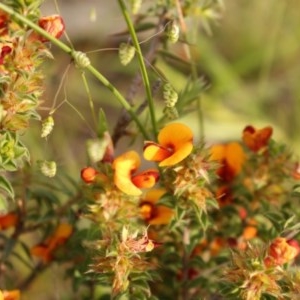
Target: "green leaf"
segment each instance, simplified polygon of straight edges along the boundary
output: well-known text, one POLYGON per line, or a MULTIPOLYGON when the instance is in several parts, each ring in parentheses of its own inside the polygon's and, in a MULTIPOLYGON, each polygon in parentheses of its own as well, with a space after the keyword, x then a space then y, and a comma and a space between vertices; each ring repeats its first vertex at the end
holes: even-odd
POLYGON ((10 183, 4 176, 0 175, 0 188, 1 188, 12 198, 14 198, 14 191, 11 184, 10 183))
POLYGON ((99 110, 98 119, 98 137, 103 137, 103 135, 107 130, 108 132, 108 128, 106 116, 103 110, 101 109, 99 110))
POLYGON ((8 205, 6 199, 3 195, 0 194, 0 215, 5 214, 7 213, 8 209, 8 205))

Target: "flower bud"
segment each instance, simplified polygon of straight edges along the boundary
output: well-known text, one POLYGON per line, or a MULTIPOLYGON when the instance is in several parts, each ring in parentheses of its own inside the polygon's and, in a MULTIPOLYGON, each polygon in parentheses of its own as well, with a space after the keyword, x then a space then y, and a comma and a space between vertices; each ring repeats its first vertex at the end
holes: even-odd
POLYGON ((98 174, 97 170, 93 169, 95 168, 89 167, 87 167, 81 170, 81 176, 82 180, 86 183, 93 183, 95 180, 97 174, 98 174))

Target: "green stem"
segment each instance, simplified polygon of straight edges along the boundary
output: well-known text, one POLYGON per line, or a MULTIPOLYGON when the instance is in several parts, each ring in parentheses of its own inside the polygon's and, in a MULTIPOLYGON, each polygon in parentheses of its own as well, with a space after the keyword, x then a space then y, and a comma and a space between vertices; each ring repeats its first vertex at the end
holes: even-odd
MULTIPOLYGON (((22 23, 28 26, 35 31, 46 38, 59 48, 68 54, 76 61, 76 53, 78 52, 71 48, 67 45, 54 37, 37 25, 8 6, 0 2, 0 10, 4 11, 22 23)), ((107 88, 111 91, 120 103, 129 114, 135 122, 139 129, 145 139, 149 139, 148 135, 145 129, 139 120, 137 116, 132 108, 128 103, 121 93, 98 71, 91 65, 89 65, 85 68, 91 73, 107 88)))
POLYGON ((157 127, 155 113, 154 105, 152 95, 149 79, 146 67, 140 46, 134 27, 125 4, 123 0, 118 0, 119 4, 125 20, 127 24, 129 32, 131 36, 133 44, 136 50, 142 76, 144 85, 145 86, 148 103, 150 114, 152 125, 154 135, 157 136, 157 127))
POLYGON ((96 129, 97 127, 97 120, 95 115, 95 111, 94 104, 92 97, 87 80, 84 72, 81 73, 81 74, 84 85, 88 96, 89 102, 90 107, 94 123, 95 127, 96 129))
MULTIPOLYGON (((190 63, 191 69, 192 80, 194 81, 198 80, 198 76, 197 67, 195 63, 194 59, 192 55, 191 47, 188 43, 184 43, 183 46, 186 55, 190 63)), ((182 34, 184 40, 187 40, 187 28, 182 10, 181 5, 179 0, 175 0, 175 3, 179 20, 181 26, 182 34)), ((204 119, 202 107, 202 100, 200 95, 197 102, 197 108, 199 124, 200 132, 200 137, 203 141, 204 137, 204 119)))
POLYGON ((137 116, 131 107, 123 96, 101 73, 91 65, 90 65, 85 68, 88 70, 105 86, 110 90, 119 101, 124 108, 130 115, 135 122, 142 134, 145 139, 148 140, 149 138, 147 132, 146 132, 144 127, 139 120, 137 116))

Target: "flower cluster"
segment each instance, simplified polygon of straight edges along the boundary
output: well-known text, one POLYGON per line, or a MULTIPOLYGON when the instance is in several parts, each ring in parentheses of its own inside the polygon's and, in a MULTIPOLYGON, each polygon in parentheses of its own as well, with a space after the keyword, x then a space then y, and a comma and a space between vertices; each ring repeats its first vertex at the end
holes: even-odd
POLYGON ((285 296, 281 299, 296 299, 297 295, 297 288, 291 289, 287 294, 284 290, 284 285, 293 279, 288 277, 293 276, 293 275, 284 271, 284 264, 291 263, 298 254, 300 250, 293 246, 289 245, 285 238, 281 237, 276 237, 267 249, 256 247, 249 245, 245 252, 234 252, 232 260, 233 264, 226 272, 226 280, 230 281, 236 288, 233 293, 240 299, 262 299, 262 297, 268 295, 280 298, 282 294, 285 296))
MULTIPOLYGON (((35 110, 39 104, 39 99, 43 91, 43 87, 41 83, 43 78, 43 74, 40 68, 40 65, 45 57, 50 56, 50 52, 47 50, 47 46, 44 44, 47 40, 40 35, 21 27, 16 23, 4 12, 0 11, 0 16, 1 20, 0 27, 0 73, 2 78, 0 87, 1 103, 1 117, 0 122, 2 130, 16 131, 24 129, 28 126, 28 121, 32 118, 39 118, 35 110)), ((40 18, 36 20, 41 28, 45 29, 51 36, 60 37, 64 30, 64 24, 62 18, 57 15, 40 18)))
POLYGON ((137 252, 147 252, 152 250, 156 244, 163 244, 167 238, 160 234, 167 230, 166 224, 182 222, 184 219, 199 222, 198 215, 207 212, 206 200, 213 197, 207 186, 209 182, 209 174, 210 164, 207 153, 202 146, 195 147, 193 143, 193 133, 189 127, 181 123, 170 123, 161 129, 158 135, 158 142, 146 141, 144 145, 143 154, 145 159, 158 164, 159 169, 151 168, 140 171, 141 159, 136 151, 128 151, 108 161, 100 157, 96 168, 89 166, 81 170, 81 177, 86 184, 87 192, 93 197, 89 202, 89 211, 86 216, 96 222, 101 229, 102 237, 96 249, 106 249, 103 254, 95 257, 92 270, 104 273, 114 272, 113 287, 113 292, 116 293, 128 288, 130 274, 140 272, 150 263, 135 254, 137 252), (136 236, 144 224, 154 226, 160 226, 161 230, 158 235, 150 226, 147 233, 157 241, 149 241, 145 230, 141 239, 136 236), (137 229, 130 239, 130 245, 124 242, 128 227, 137 229), (112 228, 116 232, 123 232, 121 240, 112 238, 112 228), (179 209, 185 211, 178 220, 175 212, 179 209), (161 202, 164 197, 168 199, 167 203, 161 202), (113 255, 108 253, 119 253, 113 255), (123 253, 126 248, 126 255, 123 253))
MULTIPOLYGON (((48 39, 37 33, 8 15, 5 11, 0 10, 0 103, 0 140, 1 148, 0 169, 8 172, 15 171, 23 165, 23 161, 29 160, 29 152, 24 144, 20 141, 19 137, 28 129, 30 120, 40 120, 37 110, 41 102, 41 98, 44 90, 43 82, 44 76, 41 65, 45 60, 51 56, 47 43, 48 39)), ((37 5, 30 5, 31 1, 26 2, 18 1, 4 1, 14 8, 15 11, 23 14, 27 17, 39 28, 43 29, 48 36, 58 38, 64 33, 64 23, 62 19, 59 15, 44 16, 40 17, 37 5)), ((14 193, 13 188, 10 183, 6 178, 5 174, 0 175, 1 180, 6 183, 1 186, 0 193, 0 201, 4 203, 8 197, 14 198, 14 193)))

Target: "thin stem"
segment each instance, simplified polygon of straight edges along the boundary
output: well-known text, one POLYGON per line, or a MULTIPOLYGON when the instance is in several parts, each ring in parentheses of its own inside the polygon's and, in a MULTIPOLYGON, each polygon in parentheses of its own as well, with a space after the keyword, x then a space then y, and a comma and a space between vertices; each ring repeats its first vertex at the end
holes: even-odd
POLYGON ((19 284, 18 289, 20 289, 22 291, 26 290, 28 287, 36 278, 38 276, 47 268, 50 266, 42 263, 40 263, 36 265, 36 266, 33 270, 24 281, 19 284))
MULTIPOLYGON (((76 61, 76 51, 64 43, 54 37, 40 27, 36 24, 31 21, 17 12, 16 12, 8 6, 0 2, 0 10, 4 11, 24 24, 28 26, 35 31, 46 38, 55 45, 68 54, 76 61)), ((135 122, 145 139, 149 139, 148 135, 143 126, 139 120, 131 106, 129 105, 124 97, 102 74, 91 65, 89 65, 85 68, 91 73, 107 88, 111 91, 118 100, 122 106, 126 109, 132 118, 135 122)))
POLYGON ((132 22, 125 4, 123 0, 118 0, 121 10, 128 27, 129 32, 131 36, 133 44, 136 50, 139 63, 144 85, 146 90, 147 97, 150 114, 152 125, 154 135, 157 136, 157 127, 155 113, 154 105, 151 90, 149 79, 146 67, 137 36, 132 22))
MULTIPOLYGON (((192 78, 195 82, 198 78, 198 75, 197 68, 193 59, 191 52, 191 46, 184 42, 183 46, 187 59, 190 61, 192 78)), ((176 8, 180 25, 183 37, 187 40, 187 28, 182 11, 180 2, 179 0, 175 0, 176 8)), ((200 138, 204 140, 204 120, 202 108, 202 100, 200 96, 197 102, 197 108, 198 116, 200 131, 200 138)))
MULTIPOLYGON (((186 43, 184 43, 183 46, 184 51, 187 58, 190 61, 192 78, 195 80, 197 80, 198 76, 197 69, 192 57, 190 46, 186 43)), ((175 0, 176 8, 180 25, 181 30, 184 38, 187 39, 187 27, 184 18, 183 14, 179 0, 175 0)))
POLYGON ((90 107, 94 123, 95 127, 96 129, 97 127, 97 121, 95 113, 94 103, 92 97, 87 80, 84 72, 81 73, 81 74, 84 85, 85 88, 87 93, 90 107))
POLYGON ((88 70, 105 86, 109 89, 111 90, 111 91, 119 101, 124 108, 130 115, 135 122, 145 139, 149 139, 148 135, 143 126, 140 122, 137 116, 131 107, 123 96, 102 74, 91 65, 90 65, 85 68, 88 70))

